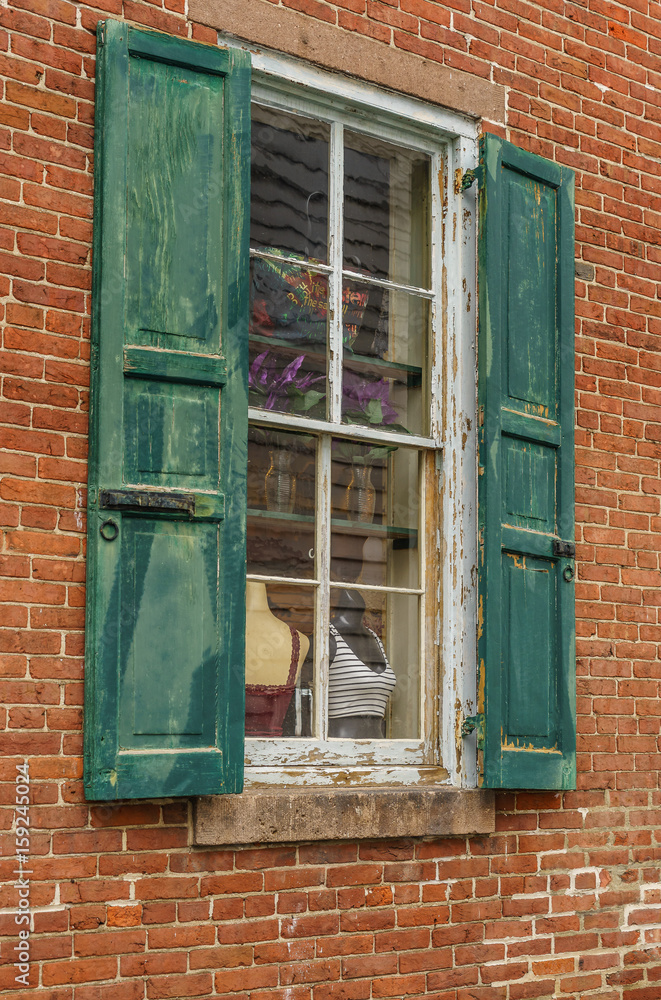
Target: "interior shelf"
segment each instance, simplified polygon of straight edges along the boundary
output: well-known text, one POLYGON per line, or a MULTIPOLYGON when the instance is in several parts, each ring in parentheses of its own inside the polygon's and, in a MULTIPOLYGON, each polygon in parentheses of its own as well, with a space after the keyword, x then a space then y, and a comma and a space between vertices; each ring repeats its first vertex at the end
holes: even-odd
MULTIPOLYGON (((344 348, 343 357, 346 367, 358 374, 372 375, 380 378, 387 377, 406 384, 410 387, 418 387, 422 385, 422 367, 404 364, 379 358, 355 354, 352 350, 344 348)), ((304 353, 307 366, 325 372, 327 363, 326 352, 321 350, 311 350, 309 342, 297 344, 276 338, 250 334, 249 345, 273 347, 283 359, 294 359, 304 353)))
MULTIPOLYGON (((372 522, 353 521, 349 519, 333 517, 331 521, 331 529, 335 532, 351 535, 384 537, 393 539, 406 540, 408 544, 399 547, 415 548, 417 544, 418 529, 394 525, 389 525, 372 522)), ((264 522, 265 526, 270 522, 274 527, 279 523, 286 522, 313 525, 315 520, 314 515, 262 510, 255 508, 248 508, 248 518, 252 517, 264 522)))

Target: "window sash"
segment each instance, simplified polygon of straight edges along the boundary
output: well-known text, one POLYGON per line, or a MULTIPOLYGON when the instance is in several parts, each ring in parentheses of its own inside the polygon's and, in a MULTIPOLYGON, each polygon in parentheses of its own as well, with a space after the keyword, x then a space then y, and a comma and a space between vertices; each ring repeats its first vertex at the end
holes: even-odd
POLYGON ((324 766, 346 766, 357 762, 390 765, 412 765, 422 763, 425 749, 425 702, 436 681, 434 673, 425 666, 425 627, 427 607, 425 519, 424 515, 426 507, 425 460, 421 455, 418 474, 418 493, 421 498, 418 512, 417 527, 419 543, 419 586, 415 588, 340 582, 331 580, 331 434, 323 434, 318 440, 316 466, 315 548, 318 555, 313 578, 297 578, 249 572, 247 580, 298 587, 305 586, 315 590, 313 692, 313 730, 319 736, 291 737, 246 738, 246 757, 252 763, 263 763, 274 759, 285 765, 298 766, 317 763, 322 755, 324 766), (327 694, 330 665, 328 643, 332 591, 340 589, 398 594, 418 597, 418 702, 419 734, 405 739, 353 740, 330 738, 325 735, 328 729, 328 707, 327 694))
MULTIPOLYGON (((285 56, 257 51, 253 53, 253 98, 259 104, 336 122, 430 153, 434 158, 432 172, 432 289, 406 288, 416 294, 432 299, 429 368, 433 404, 428 436, 406 435, 405 445, 427 449, 426 476, 431 484, 430 469, 439 474, 427 494, 425 517, 434 519, 427 546, 432 557, 429 593, 435 598, 420 617, 422 673, 421 680, 422 738, 414 749, 409 741, 348 742, 265 739, 246 740, 247 783, 335 783, 349 764, 352 783, 474 782, 475 762, 471 747, 461 749, 456 734, 456 713, 474 711, 475 685, 475 624, 477 612, 473 574, 477 556, 474 501, 475 483, 475 193, 459 191, 454 179, 476 164, 476 123, 465 117, 352 80, 333 76, 285 56), (444 355, 456 362, 447 380, 443 365, 444 355), (451 472, 441 491, 443 455, 451 472), (435 558, 445 543, 442 560, 435 558), (452 666, 441 671, 442 661, 452 666)), ((350 439, 402 444, 402 434, 273 413, 249 408, 250 421, 350 439)), ((319 658, 327 657, 328 621, 319 620, 319 658)), ((318 476, 318 491, 329 488, 318 476)), ((328 273, 328 265, 314 265, 321 272, 328 273)), ((344 277, 357 277, 345 269, 344 277)))

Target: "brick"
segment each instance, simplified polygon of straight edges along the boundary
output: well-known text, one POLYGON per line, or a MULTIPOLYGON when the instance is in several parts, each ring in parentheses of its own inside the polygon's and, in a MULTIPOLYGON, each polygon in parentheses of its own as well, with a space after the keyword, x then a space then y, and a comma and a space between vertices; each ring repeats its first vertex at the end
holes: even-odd
POLYGON ((228 893, 244 893, 260 891, 263 887, 263 875, 257 873, 234 874, 214 876, 202 879, 200 883, 200 891, 201 895, 228 893))
POLYGON ((316 946, 316 952, 319 957, 364 954, 372 951, 374 942, 371 934, 346 934, 335 937, 326 937, 317 941, 316 946))
MULTIPOLYGON (((20 251, 29 256, 55 260, 72 264, 83 264, 88 262, 90 258, 90 247, 82 243, 77 243, 72 241, 38 235, 34 233, 19 233, 17 235, 17 244, 20 251)), ((17 160, 20 165, 24 162, 30 164, 29 160, 17 160)), ((0 165, 4 161, 0 157, 0 165)))
POLYGON ((291 938, 306 937, 313 934, 319 936, 337 934, 340 926, 338 914, 319 914, 309 915, 304 916, 288 917, 282 919, 280 923, 280 933, 283 938, 291 938))
MULTIPOLYGON (((80 73, 82 66, 82 61, 79 55, 56 47, 47 43, 41 43, 35 40, 16 36, 12 46, 15 53, 45 65, 52 65, 66 69, 72 73, 80 73)), ((39 104, 34 104, 29 100, 24 100, 19 103, 26 103, 34 107, 40 107, 54 114, 63 113, 50 107, 44 107, 39 104)), ((71 105, 65 105, 67 116, 72 113, 71 105)))
POLYGON ((312 869, 305 868, 293 870, 278 870, 266 872, 264 876, 264 889, 268 891, 288 889, 318 885, 323 884, 325 872, 322 868, 312 869))
POLYGON ((180 922, 207 920, 211 915, 211 904, 207 901, 190 901, 180 903, 177 908, 177 914, 180 922))
POLYGON ((238 990, 247 989, 253 990, 264 987, 272 987, 278 985, 278 968, 260 967, 254 967, 249 969, 231 970, 224 970, 216 972, 214 979, 215 988, 217 993, 222 994, 234 993, 238 990))
POLYGON ((139 905, 113 906, 108 906, 107 911, 107 925, 110 927, 123 927, 136 926, 140 924, 142 915, 142 907, 139 905))
POLYGON ((185 927, 163 928, 154 928, 149 931, 149 949, 165 948, 172 949, 184 947, 189 948, 212 945, 214 938, 214 931, 212 926, 207 925, 189 925, 185 927))
POLYGON ((117 971, 117 960, 113 958, 76 959, 63 962, 46 962, 42 968, 42 979, 45 986, 51 986, 95 981, 115 978, 117 971))
POLYGON ((315 985, 313 991, 314 1000, 366 1000, 370 997, 371 987, 369 981, 354 981, 352 982, 346 982, 315 985))
POLYGON ((143 982, 138 982, 125 981, 108 984, 101 984, 93 986, 77 986, 76 991, 79 1000, 142 1000, 144 993, 143 982))
POLYGON ((146 985, 146 995, 149 1000, 161 1000, 161 998, 170 998, 179 1000, 184 997, 208 996, 212 987, 212 977, 210 973, 195 973, 197 974, 160 976, 153 976, 148 979, 146 985))
POLYGON ((246 946, 232 946, 212 948, 197 948, 190 952, 190 969, 198 969, 236 968, 252 965, 253 959, 253 947, 246 946))
POLYGON ((120 957, 120 974, 127 977, 138 976, 158 976, 176 973, 185 973, 187 969, 187 958, 185 952, 162 953, 128 955, 120 957))
MULTIPOLYGON (((65 117, 74 117, 76 110, 75 101, 65 97, 52 94, 10 80, 5 87, 6 98, 14 104, 29 106, 54 115, 65 117)), ((45 46, 41 46, 42 51, 45 46)))
POLYGON ((162 877, 164 878, 140 879, 135 883, 136 898, 143 900, 149 900, 174 899, 193 896, 197 894, 197 880, 192 878, 184 878, 162 877))
POLYGON ((212 914, 214 920, 226 920, 232 922, 218 927, 217 936, 219 944, 240 944, 248 942, 271 941, 276 940, 279 935, 279 925, 277 919, 266 919, 241 922, 240 918, 243 914, 243 901, 239 899, 215 901, 212 914))
POLYGON ((108 932, 91 931, 77 934, 74 937, 74 954, 79 956, 118 955, 133 952, 140 952, 144 950, 146 935, 144 930, 108 932))
POLYGON ((282 985, 290 985, 304 983, 327 983, 339 980, 340 974, 340 963, 336 960, 326 960, 292 964, 280 969, 279 978, 282 985))
POLYGON ((350 866, 339 866, 329 869, 326 881, 327 886, 332 887, 348 885, 358 885, 371 884, 382 881, 383 875, 383 869, 380 865, 354 864, 350 866))
POLYGON ((425 977, 421 974, 417 975, 399 976, 391 978, 389 977, 382 977, 373 983, 373 997, 404 997, 412 994, 424 992, 425 977))

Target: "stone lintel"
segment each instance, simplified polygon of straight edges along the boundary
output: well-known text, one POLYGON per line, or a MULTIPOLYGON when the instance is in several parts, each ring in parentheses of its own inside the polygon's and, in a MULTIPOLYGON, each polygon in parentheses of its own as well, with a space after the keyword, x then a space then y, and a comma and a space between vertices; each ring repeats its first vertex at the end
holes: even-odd
POLYGON ((325 840, 349 840, 383 838, 468 836, 489 834, 495 831, 494 793, 487 790, 471 790, 432 786, 417 788, 361 788, 250 789, 244 793, 203 797, 195 802, 194 845, 234 845, 325 840))
POLYGON ((307 60, 329 70, 342 73, 480 119, 496 123, 505 123, 505 87, 461 71, 452 69, 412 53, 264 0, 189 0, 189 16, 192 21, 210 26, 239 39, 307 60))

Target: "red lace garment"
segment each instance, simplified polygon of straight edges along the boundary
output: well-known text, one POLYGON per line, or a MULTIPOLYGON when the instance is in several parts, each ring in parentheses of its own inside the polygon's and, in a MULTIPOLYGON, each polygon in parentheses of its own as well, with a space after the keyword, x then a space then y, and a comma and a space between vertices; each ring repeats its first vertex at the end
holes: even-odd
POLYGON ((296 684, 296 677, 300 648, 299 633, 289 625, 292 638, 292 658, 286 683, 282 685, 268 685, 246 684, 245 730, 246 736, 281 736, 284 721, 296 684))

